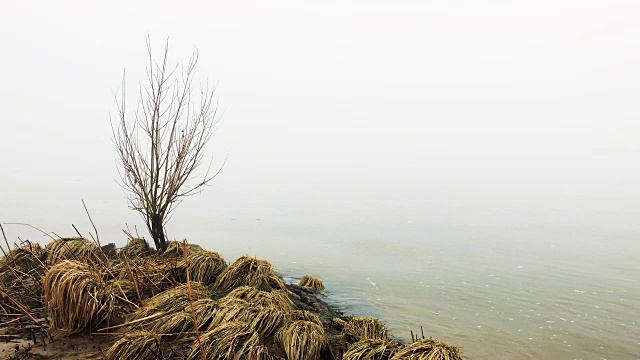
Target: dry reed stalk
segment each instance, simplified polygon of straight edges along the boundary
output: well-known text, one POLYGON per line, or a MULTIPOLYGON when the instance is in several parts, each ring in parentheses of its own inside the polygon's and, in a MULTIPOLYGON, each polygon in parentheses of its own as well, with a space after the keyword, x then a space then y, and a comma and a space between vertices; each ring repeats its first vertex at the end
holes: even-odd
POLYGON ((45 275, 43 286, 43 296, 46 309, 51 319, 51 329, 60 331, 64 334, 70 334, 77 333, 94 328, 108 320, 114 311, 115 297, 99 273, 88 265, 74 260, 63 260, 49 269, 45 275))
POLYGON ((342 360, 389 360, 394 355, 398 348, 398 344, 385 340, 376 340, 364 339, 350 345, 344 354, 342 360))
POLYGON ((271 360, 272 358, 269 354, 267 349, 260 341, 260 336, 245 322, 236 322, 225 323, 204 334, 202 338, 203 346, 202 351, 197 344, 193 345, 192 350, 187 359, 194 360, 203 357, 210 360, 241 360, 245 359, 258 360, 271 360))
MULTIPOLYGON (((127 256, 123 256, 127 270, 131 277, 132 280, 132 284, 134 285, 135 292, 136 297, 137 296, 139 307, 143 307, 144 305, 140 292, 139 285, 138 287, 138 282, 132 271, 128 261, 127 256)), ((126 281, 128 280, 124 280, 122 281, 126 281)))
POLYGON ((399 349, 391 359, 392 360, 462 360, 462 357, 458 348, 454 346, 451 346, 444 342, 430 338, 429 339, 425 339, 406 345, 399 349))
POLYGON ((314 290, 321 291, 325 289, 325 287, 321 279, 317 277, 315 277, 311 275, 304 275, 300 280, 298 284, 300 286, 313 289, 314 290))
POLYGON ((279 331, 276 336, 277 341, 281 344, 287 355, 287 359, 292 360, 320 360, 322 352, 328 348, 328 343, 322 327, 315 323, 307 321, 294 321, 279 331))
POLYGON ((276 276, 271 264, 265 260, 261 260, 248 256, 242 256, 229 266, 219 275, 215 286, 218 291, 223 292, 229 292, 234 289, 241 286, 252 286, 261 289, 279 289, 286 290, 286 287, 280 278, 276 276))

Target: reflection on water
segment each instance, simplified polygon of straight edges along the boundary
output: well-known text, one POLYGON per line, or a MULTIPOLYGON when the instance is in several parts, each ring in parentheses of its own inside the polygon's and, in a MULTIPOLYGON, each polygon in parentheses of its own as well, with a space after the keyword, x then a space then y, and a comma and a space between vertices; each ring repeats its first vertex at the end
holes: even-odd
POLYGON ((470 358, 534 359, 543 358, 568 359, 578 358, 637 359, 640 346, 640 319, 636 316, 640 303, 640 289, 637 285, 639 247, 630 239, 600 239, 592 232, 579 234, 569 229, 535 229, 545 234, 522 231, 501 229, 493 234, 486 228, 479 234, 465 233, 464 229, 446 229, 410 223, 396 226, 384 225, 386 231, 378 232, 374 229, 341 224, 339 228, 305 229, 285 227, 272 227, 263 219, 258 226, 237 222, 218 233, 218 237, 227 240, 204 245, 220 250, 228 261, 246 252, 269 259, 280 273, 292 282, 307 272, 320 276, 327 286, 327 300, 341 308, 347 314, 376 316, 385 322, 396 337, 406 339, 423 326, 425 334, 463 347, 463 353, 470 358), (574 241, 562 241, 567 236, 584 236, 574 241), (247 249, 247 238, 258 239, 247 249))

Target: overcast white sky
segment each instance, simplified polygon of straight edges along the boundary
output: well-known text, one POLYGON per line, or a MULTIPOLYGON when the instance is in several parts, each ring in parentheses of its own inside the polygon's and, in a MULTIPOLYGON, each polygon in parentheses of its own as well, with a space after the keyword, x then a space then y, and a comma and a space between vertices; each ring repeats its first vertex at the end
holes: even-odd
POLYGON ((23 221, 50 227, 76 222, 83 216, 80 199, 87 200, 105 227, 120 228, 122 223, 138 218, 127 211, 123 195, 114 181, 117 175, 108 114, 116 109, 112 94, 118 87, 125 67, 132 87, 145 71, 145 37, 148 32, 158 50, 169 36, 174 57, 187 59, 194 45, 200 50, 199 73, 218 83, 218 99, 225 112, 211 151, 219 160, 229 153, 228 163, 212 188, 183 204, 183 217, 195 212, 221 216, 269 217, 271 211, 295 223, 297 217, 376 210, 393 216, 400 208, 419 217, 424 208, 472 208, 527 212, 532 209, 561 210, 566 213, 590 212, 590 216, 631 228, 636 224, 640 199, 640 106, 640 2, 611 0, 497 1, 340 1, 170 1, 3 1, 0 7, 1 54, 0 59, 0 222, 23 221))

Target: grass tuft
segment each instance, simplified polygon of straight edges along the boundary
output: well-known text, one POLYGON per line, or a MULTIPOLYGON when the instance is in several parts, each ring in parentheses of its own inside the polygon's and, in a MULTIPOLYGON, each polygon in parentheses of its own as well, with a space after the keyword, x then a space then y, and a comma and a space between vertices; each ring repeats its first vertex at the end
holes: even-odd
POLYGON ((118 360, 123 359, 132 360, 155 359, 161 359, 162 350, 160 345, 162 340, 160 335, 146 332, 134 333, 125 335, 115 343, 104 353, 106 360, 118 360))
POLYGON ((51 328, 60 331, 64 334, 78 333, 95 328, 109 319, 115 310, 115 296, 114 289, 105 282, 97 271, 86 264, 76 261, 65 260, 50 268, 45 275, 43 285, 43 295, 45 307, 51 319, 51 328))
POLYGON ((315 277, 311 275, 304 275, 300 280, 298 284, 300 286, 313 289, 314 290, 321 291, 325 289, 325 287, 321 279, 317 277, 315 277))
POLYGON ((231 298, 235 298, 244 300, 254 306, 265 307, 272 307, 282 311, 292 310, 294 306, 293 302, 288 297, 286 292, 282 290, 275 290, 271 292, 260 290, 251 286, 241 286, 230 292, 226 297, 231 298))
POLYGON ((143 238, 134 238, 129 240, 127 244, 121 249, 119 253, 121 256, 125 256, 131 258, 136 257, 140 257, 149 256, 151 253, 150 244, 143 238))
POLYGON ((444 342, 430 338, 429 339, 425 339, 406 345, 399 349, 391 359, 392 360, 462 360, 462 357, 458 348, 454 346, 451 346, 444 342))
POLYGON ((293 321, 278 332, 275 339, 281 344, 289 360, 319 360, 322 354, 328 347, 328 343, 322 326, 310 321, 293 321))
POLYGON ((389 360, 394 355, 398 348, 398 344, 385 340, 379 340, 363 339, 365 340, 360 340, 350 345, 343 356, 343 360, 389 360))
POLYGON ((388 340, 388 331, 384 325, 377 319, 366 317, 350 317, 344 325, 343 332, 345 340, 349 343, 354 343, 360 340, 370 339, 373 340, 388 340))
POLYGON ((242 359, 261 360, 271 360, 268 350, 260 341, 260 336, 245 322, 234 321, 222 324, 201 336, 203 355, 198 344, 194 344, 186 360, 198 360, 202 359, 215 360, 238 360, 242 359))
POLYGON ((76 237, 70 238, 60 238, 51 242, 45 246, 46 258, 47 265, 52 266, 63 260, 76 260, 84 262, 92 262, 98 258, 98 254, 100 250, 93 242, 84 238, 76 237))
POLYGON ((286 290, 286 287, 280 278, 276 276, 271 264, 265 260, 261 260, 248 256, 242 256, 224 270, 218 278, 215 286, 218 291, 226 293, 231 291, 236 288, 242 286, 251 286, 259 289, 268 290, 277 289, 286 290))
MULTIPOLYGON (((213 285, 219 275, 223 272, 226 267, 226 263, 219 253, 203 250, 196 250, 194 251, 190 251, 188 256, 189 266, 189 274, 191 281, 195 281, 205 285, 213 285)), ((187 267, 184 259, 178 263, 178 267, 187 267)))

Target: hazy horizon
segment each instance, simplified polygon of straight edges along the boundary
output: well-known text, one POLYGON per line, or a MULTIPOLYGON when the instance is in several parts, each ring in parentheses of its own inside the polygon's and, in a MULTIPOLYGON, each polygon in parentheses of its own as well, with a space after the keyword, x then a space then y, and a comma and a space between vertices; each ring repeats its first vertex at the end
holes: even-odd
MULTIPOLYGON (((321 5, 308 2, 277 1, 273 2, 196 3, 177 6, 167 2, 142 3, 10 2, 3 4, 0 25, 6 40, 4 56, 0 59, 2 100, 3 205, 0 212, 2 222, 20 221, 55 229, 85 220, 80 200, 84 198, 103 228, 121 228, 125 222, 140 224, 138 216, 128 210, 117 177, 108 115, 116 110, 112 92, 118 91, 123 70, 127 71, 129 102, 135 103, 135 92, 145 70, 145 37, 148 33, 157 52, 168 36, 173 59, 187 59, 195 45, 200 53, 199 74, 218 84, 217 95, 224 115, 210 149, 218 166, 228 153, 228 163, 218 178, 201 194, 184 202, 167 228, 178 237, 189 236, 180 219, 207 209, 217 216, 261 218, 301 215, 296 221, 334 222, 353 212, 419 221, 429 214, 473 224, 475 211, 494 221, 523 221, 568 216, 578 223, 626 229, 636 234, 640 149, 637 99, 640 92, 640 27, 634 17, 640 6, 633 1, 547 1, 515 5, 504 1, 469 2, 325 2, 321 5)), ((120 230, 105 230, 116 236, 120 230)))

